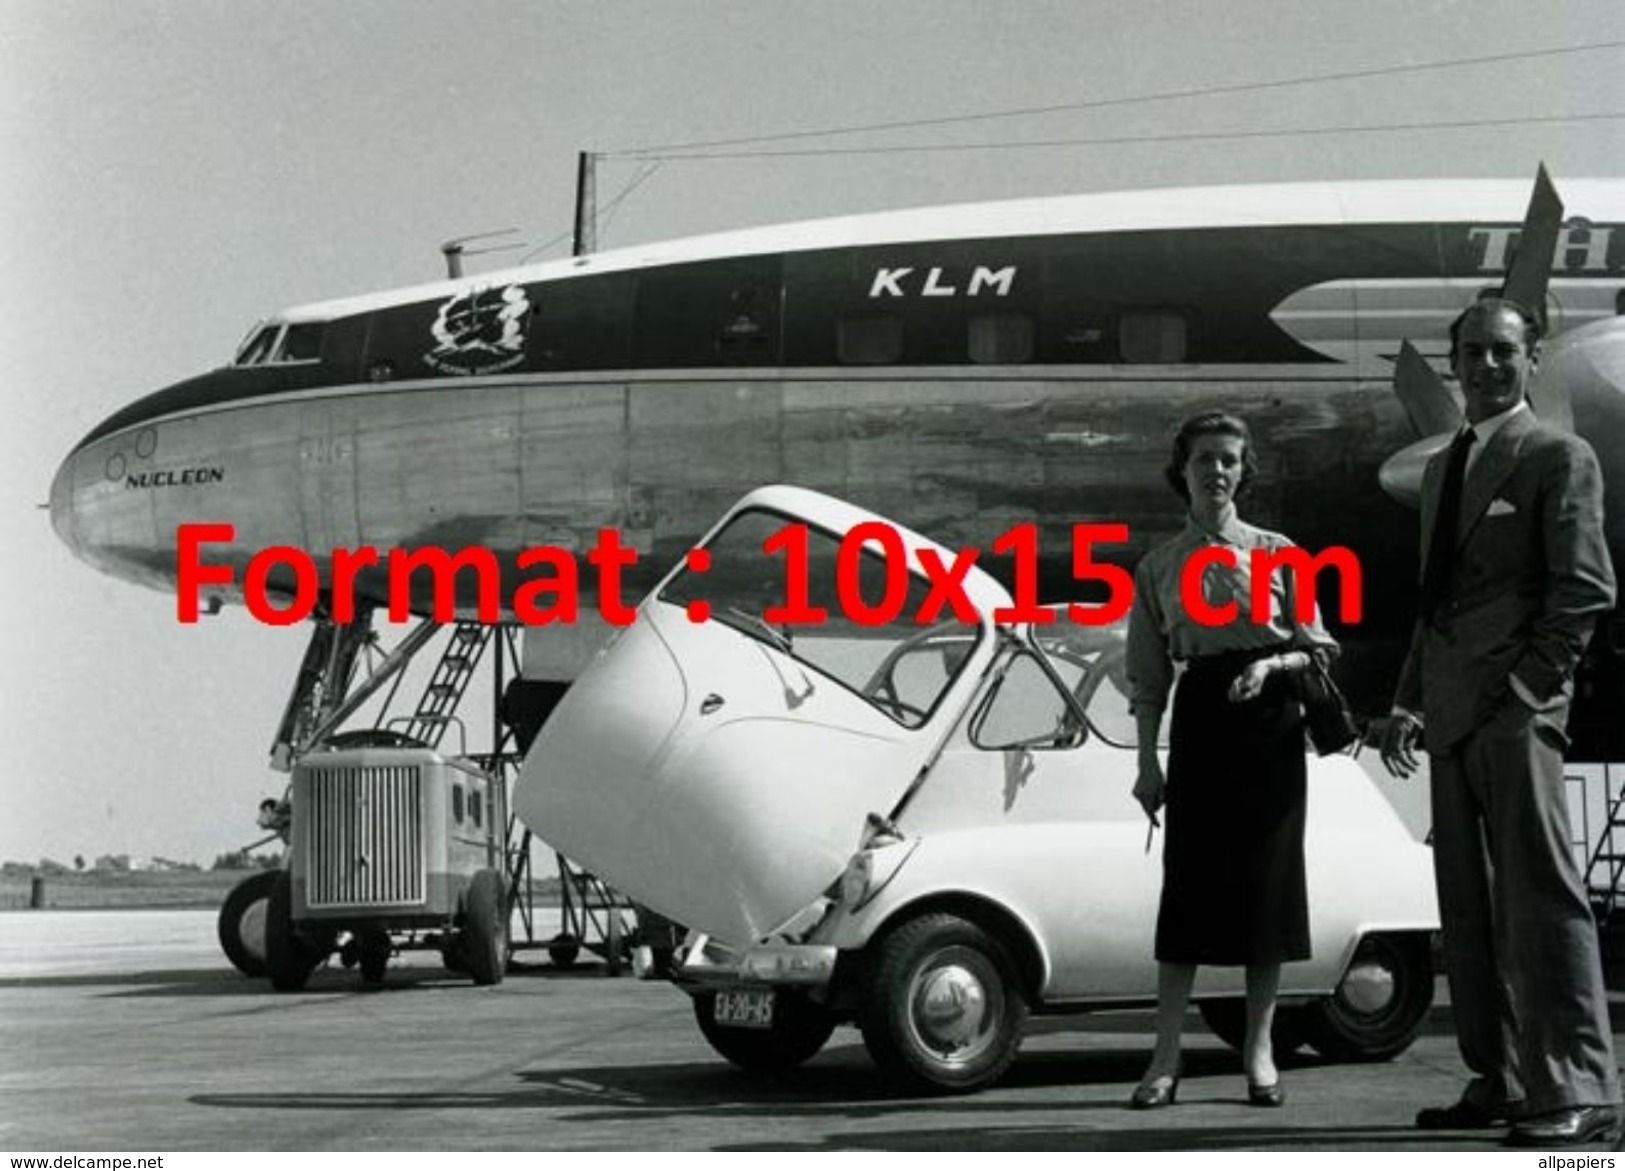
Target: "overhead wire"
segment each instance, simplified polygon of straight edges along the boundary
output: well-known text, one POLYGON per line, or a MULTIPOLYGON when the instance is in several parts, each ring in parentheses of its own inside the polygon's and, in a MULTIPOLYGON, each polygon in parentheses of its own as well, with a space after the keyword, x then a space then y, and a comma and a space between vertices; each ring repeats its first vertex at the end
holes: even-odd
POLYGON ((1102 136, 1083 138, 923 145, 925 144, 729 152, 717 151, 665 154, 658 157, 665 161, 681 161, 950 152, 978 150, 1018 150, 1069 147, 1253 139, 1334 134, 1409 132, 1538 124, 1625 120, 1625 110, 1562 115, 1382 124, 1347 124, 1331 126, 1248 130, 1102 136))
POLYGON ((670 152, 693 151, 850 134, 931 127, 1116 107, 1140 103, 1269 91, 1289 87, 1394 76, 1407 73, 1471 67, 1625 48, 1625 39, 1417 63, 1384 66, 1263 81, 1254 81, 1190 87, 1140 94, 934 118, 894 120, 857 125, 686 142, 608 152, 608 157, 670 157, 670 152))
MULTIPOLYGON (((599 231, 606 229, 627 199, 667 162, 984 151, 1004 151, 1212 141, 1230 141, 1338 134, 1408 133, 1528 125, 1616 121, 1625 119, 1625 111, 1595 111, 1576 114, 1266 129, 1096 136, 1075 138, 926 145, 922 144, 770 150, 731 150, 721 149, 835 136, 948 126, 1222 95, 1265 92, 1292 87, 1388 77, 1411 73, 1476 67, 1625 48, 1622 39, 1274 79, 1192 87, 1072 102, 921 119, 902 119, 855 125, 695 141, 596 153, 601 160, 639 161, 640 167, 616 195, 599 209, 599 231)), ((525 253, 523 264, 574 235, 573 230, 561 233, 525 253)))

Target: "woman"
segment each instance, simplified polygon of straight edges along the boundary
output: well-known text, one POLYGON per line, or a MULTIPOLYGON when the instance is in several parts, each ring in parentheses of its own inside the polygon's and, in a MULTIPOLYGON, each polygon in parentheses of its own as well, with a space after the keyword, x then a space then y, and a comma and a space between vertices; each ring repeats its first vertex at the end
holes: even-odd
POLYGON ((1304 627, 1293 623, 1286 572, 1272 574, 1268 621, 1252 620, 1249 555, 1254 549, 1276 550, 1291 544, 1285 537, 1243 523, 1234 504, 1256 474, 1257 461, 1247 426, 1234 416, 1214 411, 1186 420, 1176 438, 1165 478, 1190 507, 1183 530, 1144 556, 1137 568, 1127 663, 1138 733, 1138 777, 1132 794, 1153 819, 1166 800, 1165 872, 1154 945, 1158 971, 1157 1042, 1147 1071, 1130 1102, 1139 1109, 1173 1104, 1179 1080, 1181 1027, 1198 964, 1246 965, 1246 1009, 1243 1061, 1252 1105, 1279 1106, 1284 1100, 1272 1054, 1271 1033, 1281 964, 1310 956, 1303 851, 1306 745, 1290 674, 1310 666, 1310 654, 1332 654, 1336 646, 1315 618, 1304 627), (1238 605, 1237 618, 1226 625, 1205 625, 1193 618, 1181 597, 1181 573, 1193 553, 1218 544, 1233 554, 1235 568, 1209 562, 1199 581, 1208 606, 1238 605), (1166 779, 1157 752, 1159 727, 1179 662, 1183 665, 1173 707, 1166 779))

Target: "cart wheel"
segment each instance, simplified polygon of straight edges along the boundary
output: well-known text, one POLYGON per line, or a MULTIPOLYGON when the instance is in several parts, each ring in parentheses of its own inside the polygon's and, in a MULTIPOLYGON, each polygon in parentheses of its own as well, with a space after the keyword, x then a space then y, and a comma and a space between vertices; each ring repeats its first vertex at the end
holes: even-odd
POLYGON ((269 892, 279 872, 273 869, 253 874, 239 882, 228 894, 221 907, 217 922, 218 939, 225 954, 235 967, 246 976, 257 977, 266 975, 266 911, 269 892))
POLYGON ((374 930, 361 933, 358 943, 360 975, 364 984, 375 986, 382 984, 392 948, 392 942, 387 932, 374 930))
POLYGON ((464 918, 463 941, 468 970, 477 985, 495 985, 502 981, 506 968, 509 911, 502 876, 496 870, 482 869, 474 875, 467 892, 464 918))
POLYGON ((575 937, 561 933, 548 943, 548 954, 554 966, 563 969, 572 968, 577 961, 580 953, 580 943, 575 937))
POLYGON ((278 991, 298 991, 305 986, 313 970, 326 956, 328 948, 323 948, 296 928, 291 918, 291 878, 287 871, 277 871, 266 901, 266 970, 274 989, 278 991))
POLYGON ((450 972, 462 974, 466 974, 468 970, 467 962, 463 950, 463 943, 460 937, 453 936, 440 945, 440 953, 444 967, 450 972))

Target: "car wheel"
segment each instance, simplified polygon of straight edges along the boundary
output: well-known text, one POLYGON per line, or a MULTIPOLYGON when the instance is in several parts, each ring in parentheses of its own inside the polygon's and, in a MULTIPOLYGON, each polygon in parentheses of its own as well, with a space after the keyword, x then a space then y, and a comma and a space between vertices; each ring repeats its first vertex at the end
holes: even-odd
POLYGON ((463 953, 466 958, 468 971, 477 985, 495 985, 502 981, 507 963, 508 906, 501 876, 495 870, 483 869, 473 875, 466 897, 463 934, 463 953))
POLYGON ((1421 935, 1393 936, 1373 935, 1362 940, 1341 982, 1331 996, 1304 1006, 1304 1033, 1315 1050, 1330 1060, 1346 1062, 1388 1061, 1409 1047, 1420 1032, 1433 998, 1434 978, 1427 940, 1421 935))
MULTIPOLYGON (((1209 1030, 1224 1043, 1239 1051, 1244 1046, 1246 1026, 1245 1000, 1239 996, 1221 999, 1199 1001, 1198 1009, 1209 1030)), ((1304 1045, 1304 1007, 1299 1005, 1277 1005, 1272 1030, 1272 1045, 1275 1061, 1283 1064, 1304 1045)))
POLYGON ((266 975, 266 910, 268 895, 279 871, 269 870, 253 874, 239 882, 228 894, 221 907, 217 922, 218 939, 225 954, 235 967, 246 976, 257 977, 266 975))
POLYGON ((774 1072, 794 1068, 808 1061, 820 1051, 833 1032, 836 1020, 827 1010, 795 990, 776 989, 772 1024, 766 1028, 752 1028, 717 1023, 715 1016, 715 992, 698 993, 693 999, 696 1021, 707 1041, 718 1054, 733 1064, 751 1072, 774 1072))
POLYGON ((328 951, 294 925, 291 913, 291 877, 287 871, 281 870, 276 873, 266 900, 265 940, 266 944, 266 970, 273 988, 278 991, 297 991, 304 988, 314 968, 326 957, 328 951))
POLYGON ((1004 945, 978 925, 951 914, 933 913, 911 920, 882 938, 874 957, 872 980, 859 1011, 865 1044, 882 1071, 907 1088, 933 1092, 967 1092, 991 1084, 1007 1070, 1019 1051, 1027 1008, 1015 964, 1004 945))

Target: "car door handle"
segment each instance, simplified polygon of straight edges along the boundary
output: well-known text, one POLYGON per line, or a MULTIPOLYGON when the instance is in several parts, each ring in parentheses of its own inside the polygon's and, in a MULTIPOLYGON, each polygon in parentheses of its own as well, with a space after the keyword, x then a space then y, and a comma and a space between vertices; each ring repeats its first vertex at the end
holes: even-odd
POLYGON ((714 692, 707 695, 700 705, 699 714, 703 716, 710 715, 724 706, 725 700, 714 692))

